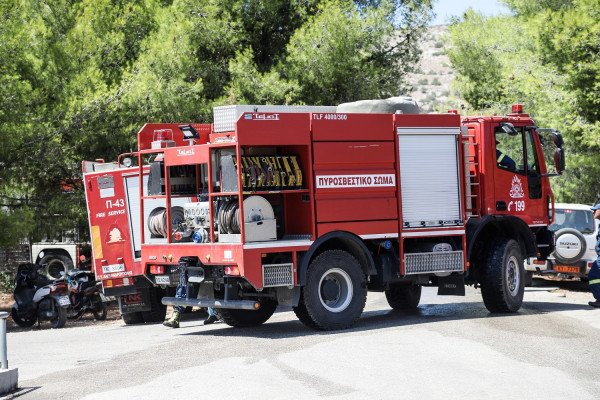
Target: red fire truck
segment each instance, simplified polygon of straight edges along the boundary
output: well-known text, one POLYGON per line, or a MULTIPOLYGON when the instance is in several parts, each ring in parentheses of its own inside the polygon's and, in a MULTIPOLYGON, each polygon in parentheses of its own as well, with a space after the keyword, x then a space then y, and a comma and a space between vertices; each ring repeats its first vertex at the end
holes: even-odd
MULTIPOLYGON (((522 260, 531 257, 543 260, 553 251, 553 237, 547 228, 553 218, 553 196, 540 140, 541 129, 518 107, 506 116, 461 117, 456 114, 367 114, 337 113, 334 108, 302 110, 283 107, 231 106, 215 108, 214 124, 145 124, 138 134, 138 150, 134 155, 137 166, 124 167, 122 155, 116 165, 89 164, 84 175, 91 231, 94 268, 106 296, 117 296, 126 323, 163 320, 166 305, 212 307, 224 323, 241 328, 266 323, 278 305, 291 306, 299 319, 309 327, 324 330, 348 328, 361 316, 368 291, 382 291, 393 309, 417 308, 423 286, 437 286, 439 295, 465 295, 465 284, 480 287, 485 305, 491 312, 516 312, 523 301, 525 273, 522 260), (187 284, 187 298, 174 296, 177 284, 187 284)), ((550 131, 555 148, 556 174, 565 169, 561 133, 550 131)))

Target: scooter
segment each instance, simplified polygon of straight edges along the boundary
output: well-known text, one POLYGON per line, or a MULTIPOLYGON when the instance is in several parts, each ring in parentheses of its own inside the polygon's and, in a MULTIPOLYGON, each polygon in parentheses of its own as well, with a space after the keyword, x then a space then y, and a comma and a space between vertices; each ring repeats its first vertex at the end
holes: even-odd
POLYGON ((93 278, 93 273, 84 271, 76 268, 67 272, 67 278, 70 304, 68 308, 67 319, 76 319, 82 316, 87 312, 91 312, 96 320, 105 320, 107 316, 107 310, 106 301, 98 287, 101 282, 96 282, 93 278))
POLYGON ((66 309, 70 304, 66 282, 52 281, 37 271, 43 267, 42 265, 27 263, 19 266, 15 282, 15 287, 13 295, 15 301, 11 311, 11 316, 15 323, 21 327, 32 327, 36 322, 40 323, 44 320, 49 320, 51 324, 52 328, 60 328, 64 326, 66 322, 66 309))

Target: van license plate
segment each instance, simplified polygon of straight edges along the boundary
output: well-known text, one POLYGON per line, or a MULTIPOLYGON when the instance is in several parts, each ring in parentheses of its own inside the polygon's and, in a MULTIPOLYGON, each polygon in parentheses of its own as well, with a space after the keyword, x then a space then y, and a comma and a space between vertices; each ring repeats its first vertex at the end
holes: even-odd
POLYGON ((567 266, 557 265, 554 267, 555 271, 565 273, 570 273, 579 274, 580 272, 580 268, 576 266, 567 266))
POLYGON ((170 284, 170 277, 167 275, 158 275, 156 276, 155 277, 155 283, 158 284, 170 284))

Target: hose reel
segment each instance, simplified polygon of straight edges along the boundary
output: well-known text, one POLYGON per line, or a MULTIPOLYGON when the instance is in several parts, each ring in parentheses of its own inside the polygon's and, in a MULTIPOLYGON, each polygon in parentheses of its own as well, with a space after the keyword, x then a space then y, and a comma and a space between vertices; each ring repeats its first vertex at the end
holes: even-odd
MULTIPOLYGON (((261 196, 251 196, 244 199, 243 203, 244 213, 243 221, 245 229, 245 237, 246 241, 255 241, 276 240, 276 227, 274 211, 268 200, 261 196)), ((217 225, 220 235, 220 241, 229 241, 234 239, 228 235, 236 235, 241 233, 240 227, 239 204, 237 199, 224 201, 219 204, 217 210, 217 225)))
MULTIPOLYGON (((147 221, 149 230, 153 237, 158 238, 167 238, 168 231, 167 230, 167 224, 166 207, 156 207, 150 214, 147 221)), ((170 216, 171 218, 171 232, 174 232, 178 230, 181 224, 185 222, 183 207, 175 206, 171 208, 170 216)))

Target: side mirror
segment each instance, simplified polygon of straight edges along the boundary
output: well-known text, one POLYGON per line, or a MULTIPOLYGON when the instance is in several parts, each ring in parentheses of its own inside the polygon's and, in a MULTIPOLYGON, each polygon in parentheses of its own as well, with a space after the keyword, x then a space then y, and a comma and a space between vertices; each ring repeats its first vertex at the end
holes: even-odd
POLYGON ((518 131, 517 131, 512 123, 502 122, 504 123, 500 123, 500 126, 504 132, 511 136, 516 136, 518 133, 518 131))
POLYGON ((564 141, 561 134, 557 131, 555 130, 553 131, 552 132, 552 140, 556 147, 561 148, 563 147, 564 141))
MULTIPOLYGON (((565 170, 565 160, 564 149, 560 148, 557 144, 557 148, 555 150, 554 158, 556 170, 559 175, 565 170)), ((553 139, 554 141, 554 137, 553 135, 553 139)))

